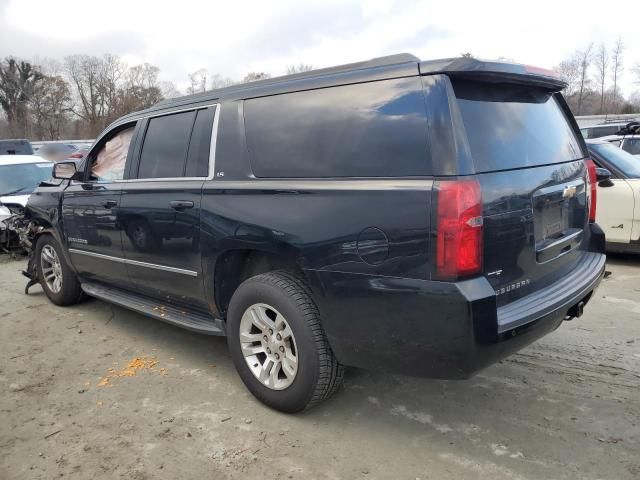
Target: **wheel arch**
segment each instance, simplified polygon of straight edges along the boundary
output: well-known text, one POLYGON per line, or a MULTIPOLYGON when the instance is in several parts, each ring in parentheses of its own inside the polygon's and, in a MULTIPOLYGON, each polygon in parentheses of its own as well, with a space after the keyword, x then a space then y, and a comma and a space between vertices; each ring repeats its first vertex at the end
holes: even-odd
POLYGON ((300 266, 294 252, 289 251, 275 252, 257 249, 245 248, 228 249, 215 259, 212 278, 212 290, 216 314, 226 320, 227 309, 232 296, 240 284, 248 278, 264 273, 277 270, 287 271, 301 278, 305 281, 309 280, 300 266))

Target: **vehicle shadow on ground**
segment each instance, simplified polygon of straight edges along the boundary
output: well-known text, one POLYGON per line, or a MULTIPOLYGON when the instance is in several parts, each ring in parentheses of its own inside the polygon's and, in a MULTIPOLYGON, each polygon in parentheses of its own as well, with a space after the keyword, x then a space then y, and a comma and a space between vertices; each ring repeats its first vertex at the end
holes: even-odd
MULTIPOLYGON (((495 418, 505 414, 504 405, 520 404, 523 408, 528 408, 522 399, 523 389, 528 387, 518 379, 508 379, 510 373, 501 364, 489 368, 490 376, 501 380, 488 382, 482 376, 466 381, 450 381, 415 378, 384 372, 369 371, 353 368, 346 369, 344 386, 335 397, 319 406, 297 416, 311 421, 338 422, 350 421, 355 417, 371 422, 380 422, 385 428, 398 429, 398 416, 406 420, 404 428, 416 428, 422 433, 429 431, 438 434, 454 431, 458 427, 468 432, 478 421, 488 426, 495 423, 495 418)), ((218 377, 245 392, 231 360, 225 338, 194 333, 95 299, 87 299, 81 304, 70 308, 84 311, 86 322, 100 321, 121 338, 130 339, 123 343, 120 356, 148 354, 152 352, 136 351, 136 344, 153 345, 154 353, 165 359, 169 357, 176 358, 181 364, 207 372, 215 364, 218 377), (101 313, 95 317, 86 318, 91 311, 101 313)), ((267 408, 247 394, 248 401, 255 402, 255 409, 267 408)))
POLYGON ((607 264, 617 265, 636 266, 640 267, 640 254, 622 253, 617 253, 607 252, 607 264))

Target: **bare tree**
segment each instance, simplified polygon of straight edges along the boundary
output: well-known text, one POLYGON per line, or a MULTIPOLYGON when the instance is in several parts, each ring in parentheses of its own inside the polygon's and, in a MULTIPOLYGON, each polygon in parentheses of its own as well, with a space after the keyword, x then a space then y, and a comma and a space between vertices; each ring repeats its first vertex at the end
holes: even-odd
POLYGON ((83 55, 76 55, 65 58, 65 69, 69 78, 76 101, 73 110, 75 114, 87 122, 88 134, 95 135, 108 123, 117 117, 121 111, 120 106, 122 102, 121 88, 128 67, 118 56, 107 54, 102 57, 83 55))
POLYGON ((207 87, 208 71, 205 69, 201 69, 189 74, 190 85, 187 89, 187 94, 203 93, 206 91, 207 87))
POLYGON ((158 87, 159 68, 158 67, 148 63, 143 63, 145 64, 136 65, 129 68, 124 75, 125 86, 129 88, 135 87, 148 88, 158 87))
POLYGON ((38 83, 42 80, 43 76, 31 63, 19 60, 13 57, 9 57, 0 63, 0 104, 7 117, 9 129, 12 135, 19 136, 28 136, 29 131, 28 114, 28 103, 38 83))
POLYGON ((175 98, 183 95, 183 93, 179 91, 173 82, 167 81, 159 82, 159 87, 163 97, 166 99, 175 98))
POLYGON ((592 61, 593 42, 584 50, 576 53, 579 60, 579 71, 580 79, 577 106, 577 115, 580 115, 582 110, 582 105, 586 88, 588 87, 589 83, 588 71, 592 61))
POLYGON ((211 89, 215 89, 228 87, 233 85, 237 82, 228 77, 223 77, 219 74, 213 74, 211 77, 211 84, 210 82, 211 89))
POLYGON ((126 64, 117 56, 109 54, 105 54, 102 58, 99 79, 99 91, 101 95, 100 110, 100 115, 104 120, 104 126, 118 116, 119 90, 120 85, 127 70, 126 64))
POLYGON ((313 70, 313 66, 310 64, 306 64, 302 62, 297 65, 288 65, 286 69, 288 75, 289 74, 294 74, 313 70))
POLYGON ((65 79, 59 76, 45 76, 36 88, 29 102, 32 114, 34 117, 35 134, 37 138, 51 140, 58 140, 60 137, 61 129, 67 124, 71 110, 71 95, 68 84, 65 79))
POLYGON ((608 49, 603 41, 599 46, 595 55, 596 79, 600 94, 600 107, 599 111, 601 114, 605 113, 604 103, 605 99, 605 87, 607 75, 609 68, 609 56, 608 49))
POLYGON ((613 78, 613 100, 612 107, 617 110, 618 104, 618 81, 622 72, 623 68, 623 59, 624 45, 621 37, 618 37, 617 41, 613 48, 611 56, 611 71, 613 78))
POLYGON ((65 58, 65 69, 69 78, 75 94, 77 103, 73 109, 73 113, 87 122, 90 134, 96 134, 100 128, 102 95, 100 91, 101 61, 99 57, 84 55, 74 55, 65 58))
POLYGON ((560 76, 567 84, 565 91, 565 96, 571 97, 579 91, 581 78, 580 61, 577 55, 575 53, 573 56, 562 61, 555 69, 560 76))
POLYGON ((271 75, 267 73, 263 72, 250 72, 245 76, 241 82, 241 83, 245 83, 266 79, 271 78, 271 75))
POLYGON ((117 88, 118 98, 117 105, 115 105, 112 113, 116 116, 120 116, 138 110, 150 107, 164 98, 162 90, 158 82, 159 68, 148 63, 130 67, 123 76, 124 80, 119 88, 117 88))

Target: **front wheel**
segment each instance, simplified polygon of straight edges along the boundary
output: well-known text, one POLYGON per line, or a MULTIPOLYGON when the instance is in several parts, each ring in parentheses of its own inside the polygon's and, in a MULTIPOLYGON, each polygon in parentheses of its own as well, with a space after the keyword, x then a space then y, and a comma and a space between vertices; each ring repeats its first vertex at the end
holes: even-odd
POLYGON ((36 244, 36 250, 35 252, 38 270, 38 279, 45 293, 51 302, 57 305, 64 306, 75 304, 81 299, 82 291, 78 280, 75 274, 67 264, 64 257, 60 246, 56 240, 50 235, 46 234, 39 237, 36 244))
POLYGON ((278 271, 262 274, 248 279, 239 286, 231 299, 227 320, 227 332, 230 351, 234 363, 243 381, 252 394, 268 406, 287 413, 298 412, 319 403, 333 394, 341 384, 344 370, 333 354, 321 325, 319 312, 307 287, 302 280, 287 272, 278 271))

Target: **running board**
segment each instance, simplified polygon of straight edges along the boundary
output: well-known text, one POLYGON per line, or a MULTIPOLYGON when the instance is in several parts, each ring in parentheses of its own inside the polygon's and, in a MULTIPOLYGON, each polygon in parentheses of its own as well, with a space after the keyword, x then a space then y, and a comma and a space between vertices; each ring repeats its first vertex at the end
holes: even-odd
POLYGON ((202 313, 185 310, 170 304, 162 303, 152 299, 95 283, 86 282, 81 284, 82 290, 88 295, 132 310, 156 319, 202 334, 222 336, 226 335, 224 321, 202 313))

